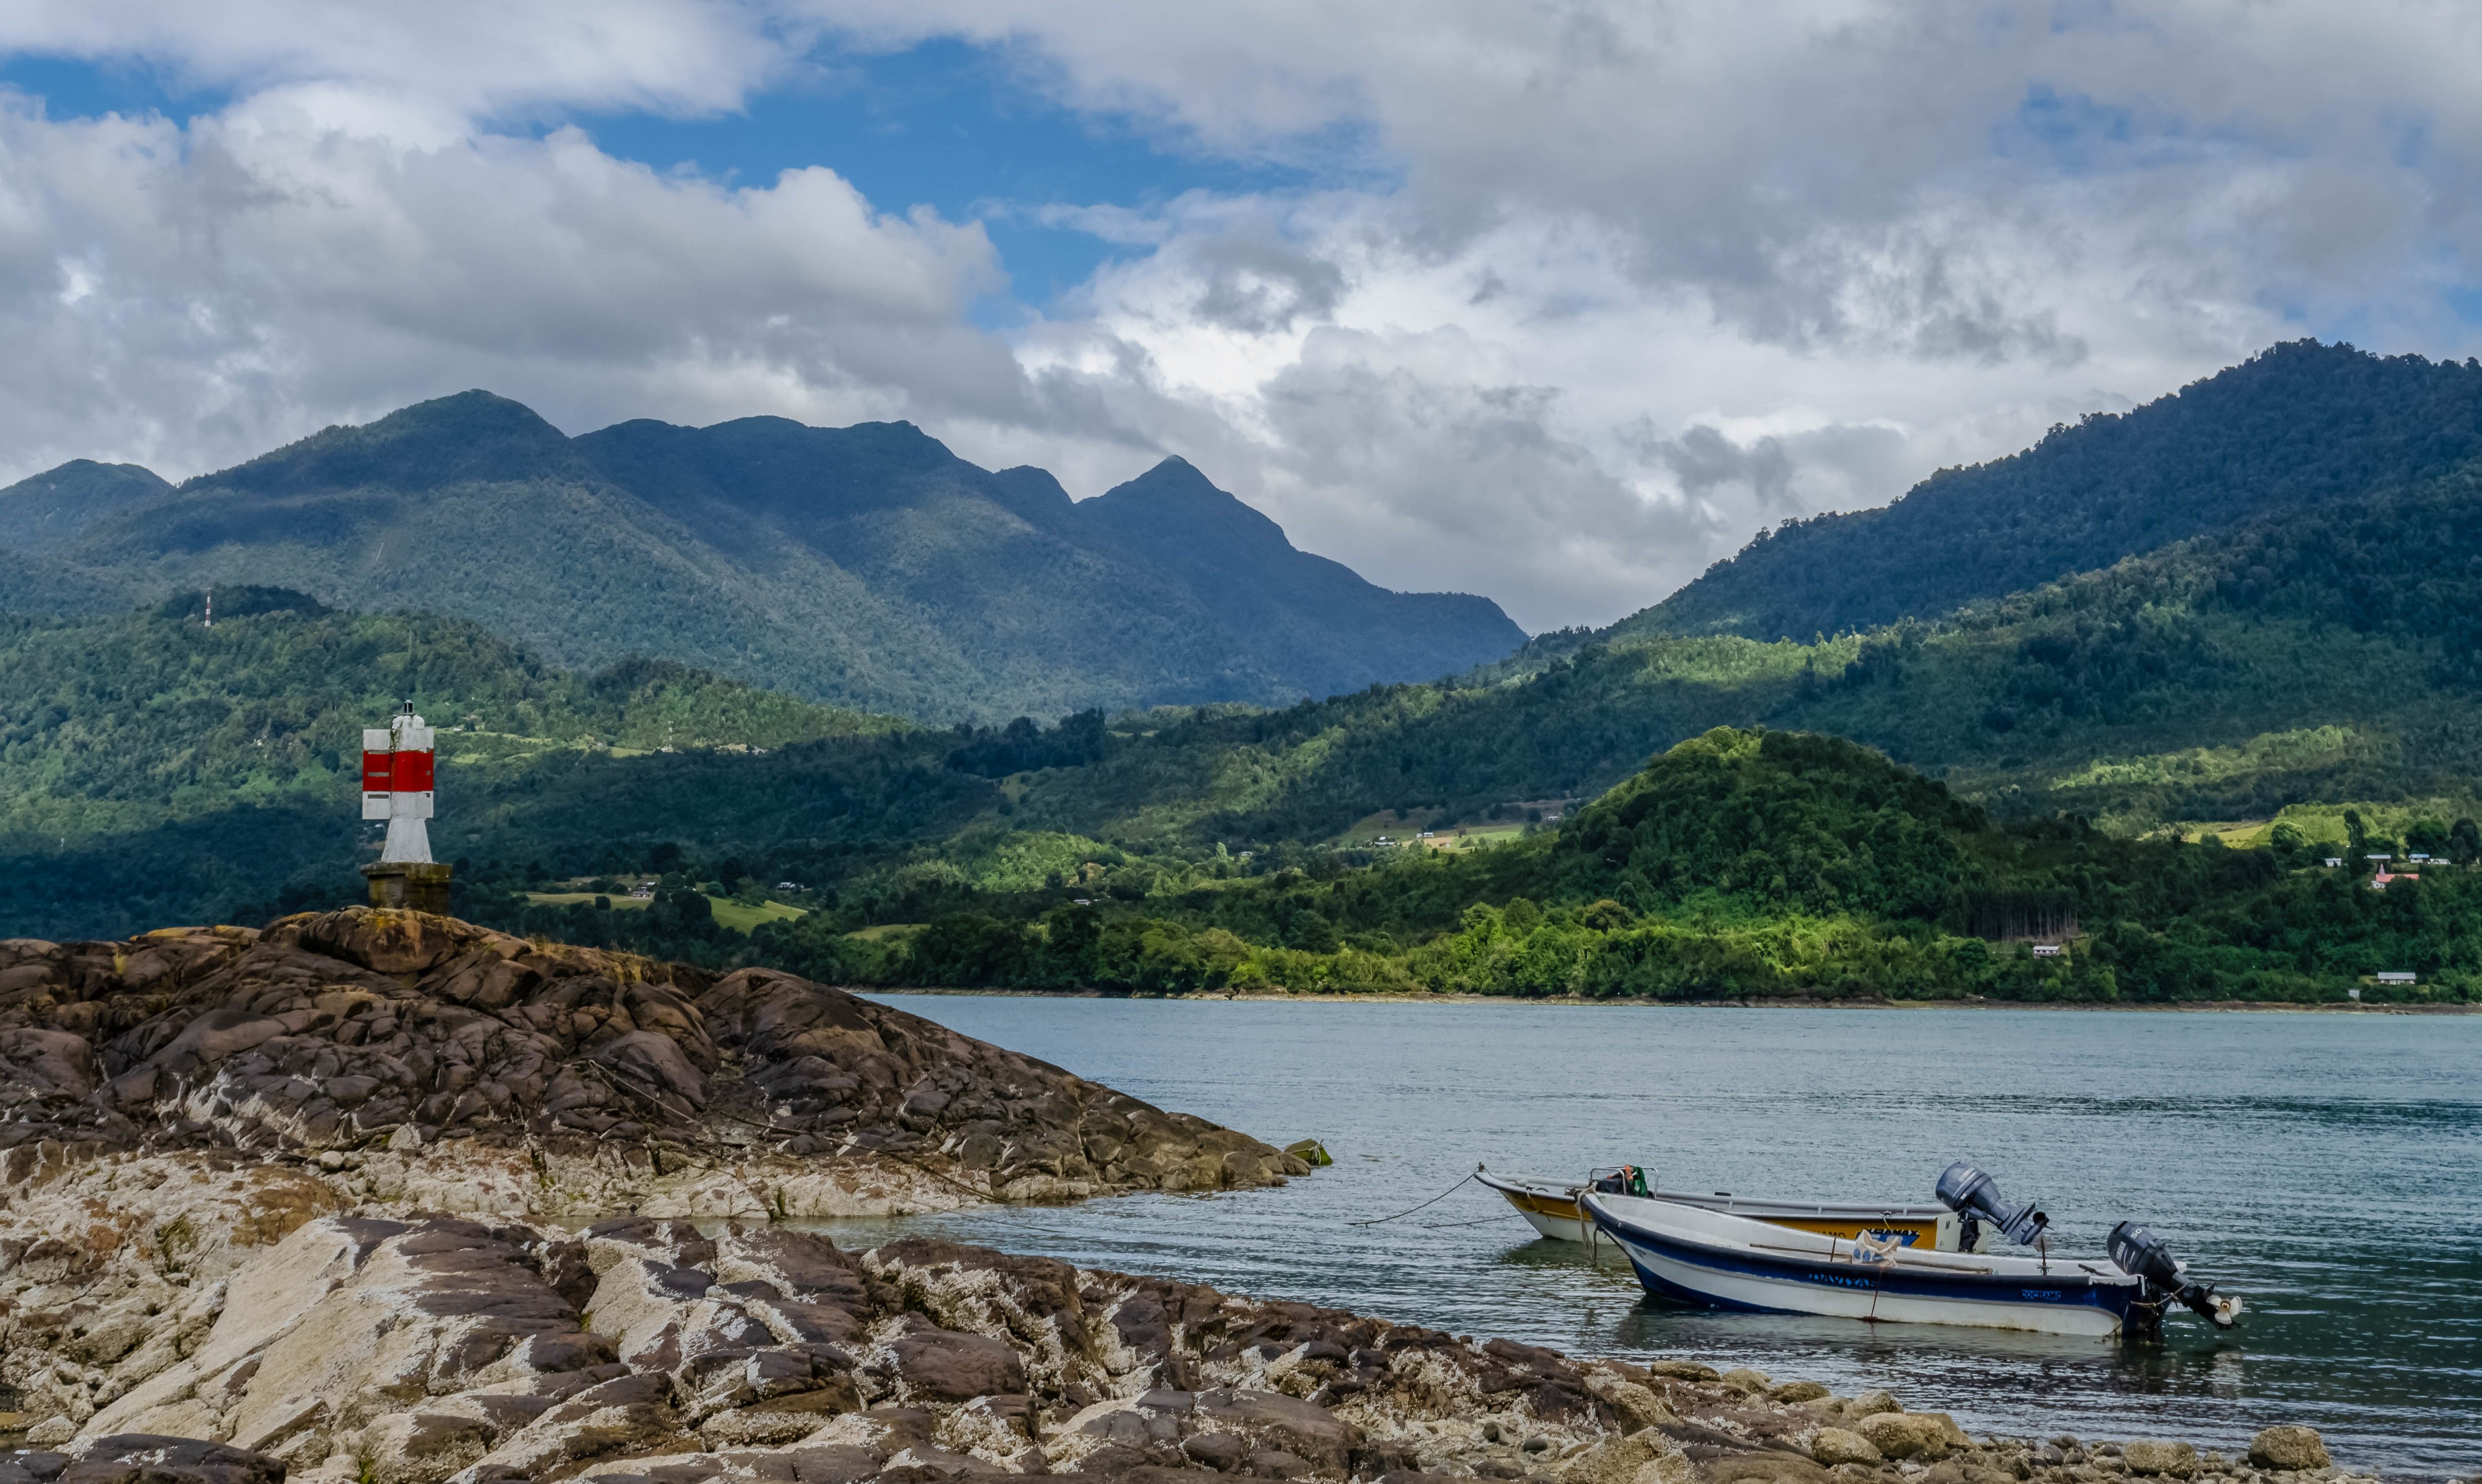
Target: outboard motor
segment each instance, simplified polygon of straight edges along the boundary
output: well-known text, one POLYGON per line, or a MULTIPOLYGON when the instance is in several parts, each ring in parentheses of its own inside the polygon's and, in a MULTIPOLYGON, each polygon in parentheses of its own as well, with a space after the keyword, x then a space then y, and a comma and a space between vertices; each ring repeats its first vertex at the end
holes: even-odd
POLYGON ((2166 1246, 2146 1228, 2124 1220, 2109 1235, 2108 1249, 2112 1262, 2125 1272, 2141 1280, 2141 1290, 2125 1322, 2125 1329, 2133 1336, 2159 1334, 2162 1314, 2168 1303, 2178 1302, 2221 1329, 2233 1329, 2244 1305, 2239 1295, 2216 1296, 2212 1285, 2192 1283, 2185 1277, 2185 1265, 2174 1259, 2166 1246))
POLYGON ((2030 1202, 2013 1211, 2008 1211, 1991 1176, 1961 1160, 1948 1167, 1937 1181, 1937 1199, 1962 1216, 1959 1250, 1976 1251, 1980 1226, 1987 1221, 2019 1246, 2034 1244, 2047 1228, 2048 1216, 2030 1202))

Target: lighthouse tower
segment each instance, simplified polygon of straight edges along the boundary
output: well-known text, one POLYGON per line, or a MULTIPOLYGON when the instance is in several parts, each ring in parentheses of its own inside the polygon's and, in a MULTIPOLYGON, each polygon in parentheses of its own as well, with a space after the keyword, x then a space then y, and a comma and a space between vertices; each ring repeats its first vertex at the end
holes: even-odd
POLYGON ((380 861, 360 868, 369 882, 369 901, 375 907, 445 913, 449 907, 450 867, 432 861, 426 822, 435 814, 435 734, 408 701, 387 727, 364 729, 362 764, 362 820, 387 821, 387 833, 380 861))

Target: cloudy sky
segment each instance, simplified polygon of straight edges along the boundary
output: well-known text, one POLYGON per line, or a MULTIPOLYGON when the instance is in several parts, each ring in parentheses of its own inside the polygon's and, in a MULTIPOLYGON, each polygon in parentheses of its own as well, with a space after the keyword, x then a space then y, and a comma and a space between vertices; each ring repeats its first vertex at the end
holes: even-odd
POLYGON ((1788 515, 1884 503, 1936 467, 2006 454, 2079 412, 2144 402, 2284 338, 2464 358, 2482 343, 2482 8, 2451 0, 1980 3, 1232 0, 1211 7, 1062 0, 616 0, 383 5, 368 0, 12 0, 0 27, 0 483, 78 456, 140 461, 179 479, 316 430, 474 385, 522 400, 572 433, 636 415, 698 424, 766 411, 824 424, 905 417, 982 464, 1043 463, 1083 497, 1180 453, 1317 549, 1391 586, 1487 592, 1531 630, 1621 617, 1788 515))

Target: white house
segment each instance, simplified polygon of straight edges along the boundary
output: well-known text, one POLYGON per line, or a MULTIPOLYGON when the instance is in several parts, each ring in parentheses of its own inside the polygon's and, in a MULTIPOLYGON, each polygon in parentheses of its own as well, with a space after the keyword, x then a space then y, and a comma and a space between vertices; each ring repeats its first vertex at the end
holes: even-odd
POLYGON ((2052 957, 2064 955, 2064 947, 2059 944, 2037 944, 2032 947, 2032 954, 2037 957, 2052 957))
POLYGON ((2379 983, 2386 985, 2414 985, 2416 981, 2416 976, 2414 972, 2402 971, 2379 972, 2375 976, 2379 983))

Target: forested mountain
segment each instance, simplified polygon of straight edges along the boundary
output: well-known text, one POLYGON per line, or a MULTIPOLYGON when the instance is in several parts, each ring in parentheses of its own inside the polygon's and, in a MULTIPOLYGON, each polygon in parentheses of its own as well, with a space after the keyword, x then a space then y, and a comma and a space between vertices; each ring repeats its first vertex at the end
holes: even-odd
POLYGON ((1500 656, 1523 637, 1488 599, 1388 593, 1286 542, 1278 529, 1177 461, 1112 493, 1109 513, 1090 515, 1040 470, 983 471, 905 423, 821 430, 769 417, 695 430, 637 421, 570 440, 519 404, 477 391, 416 405, 362 428, 338 428, 171 491, 127 466, 71 465, 14 486, 0 503, 0 546, 24 575, 0 600, 13 612, 92 612, 213 582, 280 585, 358 609, 409 608, 458 615, 533 645, 557 664, 595 666, 634 654, 669 658, 814 699, 942 720, 1171 703, 1283 701, 1385 681, 1426 679, 1500 656))
POLYGON ((1785 523, 1660 603, 1620 623, 1604 637, 1718 634, 1800 640, 1944 614, 2261 515, 2410 490, 2482 456, 2482 365, 2368 354, 2346 345, 2279 344, 2246 362, 2125 414, 2091 413, 2073 427, 2060 426, 2032 449, 1987 464, 1939 471, 1889 507, 1785 523))
POLYGON ((159 612, 77 623, 22 621, 0 648, 0 793, 9 802, 0 875, 51 901, 40 921, 0 904, 0 931, 48 930, 128 893, 133 864, 163 856, 224 863, 140 874, 197 894, 191 913, 160 901, 138 921, 262 903, 280 888, 351 890, 349 782, 324 757, 399 693, 476 735, 443 755, 442 851, 538 876, 629 868, 661 845, 849 893, 868 921, 917 922, 948 892, 1107 859, 1309 861, 1380 810, 1403 828, 1507 822, 1506 807, 1590 798, 1634 772, 1649 755, 1719 725, 1826 732, 1864 741, 2004 819, 2072 812, 2126 836, 2174 820, 2265 819, 2287 805, 2356 800, 2446 820, 2473 811, 2481 766, 2482 477, 2466 473, 2394 499, 2274 515, 1979 609, 1943 625, 1909 624, 1809 645, 1719 637, 1597 643, 1517 680, 1386 686, 1286 709, 1175 708, 978 729, 929 730, 858 720, 674 669, 568 676, 470 626, 405 616, 268 612, 199 627, 195 595, 159 612), (655 676, 674 698, 658 711, 595 709, 655 676))
MULTIPOLYGON (((2451 997, 2482 995, 2482 873, 2440 868, 2384 896, 2311 862, 2390 844, 2466 861, 2482 845, 2482 468, 2462 457, 2456 425, 2420 449, 2373 413, 2299 446, 2280 483, 2162 484, 2112 440, 2139 429, 2159 452, 2210 446, 2161 405, 2063 433, 2020 458, 2020 496, 2073 502, 2041 472, 2073 456, 2180 508, 2200 529, 2100 567, 1813 643, 1625 625, 1430 683, 1386 683, 1291 706, 1171 705, 940 728, 823 708, 666 662, 633 662, 584 674, 470 622, 339 611, 298 593, 223 586, 212 630, 197 592, 100 617, 0 619, 0 935, 112 932, 180 918, 243 920, 356 896, 352 734, 406 694, 444 727, 437 849, 460 863, 461 912, 512 928, 870 982, 1173 989, 1226 984, 1660 995, 1865 993, 2333 999, 2374 967, 2412 967, 2451 997), (527 905, 515 888, 660 870, 662 912, 527 905), (721 931, 692 891, 801 881, 802 921, 721 931), (1497 846, 1444 856, 1369 843, 1459 827, 1498 829, 1497 846), (2376 468, 2455 467, 2365 485, 2326 446, 2354 440, 2376 468), (2079 939, 2061 960, 2037 963, 2006 942, 2029 924, 2079 939), (2263 850, 2180 845, 2201 828, 2244 830, 2263 850)), ((534 613, 645 614, 720 648, 840 604, 837 634, 916 634, 923 608, 992 554, 1020 578, 952 603, 990 670, 919 670, 925 689, 1058 678, 1023 636, 1073 649, 1107 620, 1219 674, 1350 676, 1327 637, 1415 612, 1487 628, 1473 606, 1381 593, 1312 557, 1178 461, 1079 506, 1041 470, 979 471, 901 424, 822 430, 764 418, 700 430, 634 423, 570 441, 496 398, 412 408, 407 427, 342 430, 0 558, 0 580, 76 586, 279 550, 322 555, 409 546, 422 579, 534 613), (575 594, 491 584, 572 543, 612 586, 575 594), (494 551, 436 535, 479 523, 494 551), (101 562, 115 542, 153 554, 137 565, 101 562), (1072 607, 1098 581, 1122 608, 1072 607)), ((2452 389, 2468 371, 2287 347, 2242 370, 2310 385, 2329 371, 2452 389)), ((2133 532, 2153 518, 2135 496, 2096 519, 2133 532)))
POLYGON ((172 486, 142 466, 76 459, 0 490, 0 547, 30 549, 64 543, 90 523, 127 505, 167 494, 172 486))

